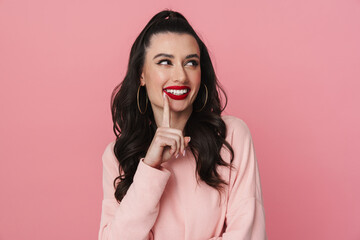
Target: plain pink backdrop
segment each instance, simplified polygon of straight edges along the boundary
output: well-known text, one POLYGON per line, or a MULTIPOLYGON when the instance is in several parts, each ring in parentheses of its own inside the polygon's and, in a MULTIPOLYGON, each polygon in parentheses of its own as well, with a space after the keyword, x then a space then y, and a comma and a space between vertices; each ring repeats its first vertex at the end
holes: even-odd
POLYGON ((209 48, 218 77, 228 93, 229 101, 226 113, 242 118, 248 125, 253 137, 261 174, 268 236, 275 240, 334 239, 360 240, 360 145, 360 107, 360 2, 356 0, 346 1, 338 0, 294 1, 284 0, 226 1, 136 1, 64 0, 52 1, 0 0, 0 7, 0 161, 0 240, 45 239, 60 240, 97 239, 102 199, 102 169, 101 156, 107 144, 114 139, 110 109, 110 93, 124 77, 131 44, 151 17, 159 11, 168 8, 182 12, 202 38, 209 48))

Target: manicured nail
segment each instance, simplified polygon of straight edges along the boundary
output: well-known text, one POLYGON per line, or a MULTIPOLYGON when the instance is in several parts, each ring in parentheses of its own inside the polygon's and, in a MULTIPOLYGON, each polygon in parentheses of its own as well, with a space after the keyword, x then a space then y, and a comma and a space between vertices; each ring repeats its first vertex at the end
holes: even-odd
POLYGON ((178 158, 179 157, 179 153, 178 153, 175 158, 178 158))
POLYGON ((186 154, 186 149, 184 149, 183 154, 184 157, 186 154))

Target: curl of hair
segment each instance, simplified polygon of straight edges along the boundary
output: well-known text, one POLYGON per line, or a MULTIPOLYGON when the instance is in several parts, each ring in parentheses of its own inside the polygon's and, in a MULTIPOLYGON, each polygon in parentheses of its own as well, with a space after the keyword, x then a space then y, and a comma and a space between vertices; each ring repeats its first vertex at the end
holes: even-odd
MULTIPOLYGON (((114 147, 114 153, 119 163, 119 175, 114 181, 115 197, 119 203, 125 195, 133 180, 140 159, 145 156, 157 128, 150 104, 144 114, 140 114, 137 107, 137 92, 144 63, 146 49, 149 45, 151 36, 155 34, 168 32, 193 35, 199 45, 200 53, 201 82, 207 85, 208 91, 208 100, 201 112, 196 112, 196 109, 201 109, 205 101, 205 92, 202 83, 198 94, 193 104, 193 111, 185 126, 185 135, 192 137, 189 146, 196 160, 196 172, 202 181, 220 192, 227 183, 221 178, 217 171, 217 166, 224 166, 231 167, 231 165, 224 161, 219 152, 224 145, 230 153, 232 162, 234 153, 230 144, 225 140, 226 134, 226 125, 220 116, 227 103, 227 98, 225 93, 218 81, 206 46, 182 14, 171 10, 164 10, 155 15, 148 23, 133 43, 130 53, 127 72, 122 82, 113 90, 111 98, 111 106, 113 125, 113 130, 116 136, 116 141, 114 147), (221 91, 225 97, 225 103, 223 109, 219 95, 221 91)), ((140 101, 141 109, 145 109, 145 97, 140 101)))

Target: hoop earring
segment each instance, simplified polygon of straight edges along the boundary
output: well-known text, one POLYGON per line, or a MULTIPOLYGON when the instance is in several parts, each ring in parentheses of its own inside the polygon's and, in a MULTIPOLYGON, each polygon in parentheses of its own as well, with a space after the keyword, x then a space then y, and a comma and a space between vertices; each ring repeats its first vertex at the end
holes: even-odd
POLYGON ((205 88, 206 94, 205 101, 201 109, 200 110, 196 110, 196 112, 201 112, 206 105, 208 98, 208 91, 207 87, 203 82, 203 84, 205 88))
POLYGON ((144 111, 141 111, 139 100, 139 94, 141 85, 139 85, 137 92, 137 104, 139 112, 143 115, 143 113, 144 115, 147 109, 148 101, 147 95, 145 92, 146 98, 146 106, 144 111))

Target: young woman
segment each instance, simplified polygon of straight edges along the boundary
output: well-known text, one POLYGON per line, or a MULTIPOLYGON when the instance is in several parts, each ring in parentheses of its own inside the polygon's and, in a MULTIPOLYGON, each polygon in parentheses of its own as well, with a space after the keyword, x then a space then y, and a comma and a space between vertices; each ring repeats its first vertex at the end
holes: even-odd
POLYGON ((148 239, 170 240, 237 239, 266 240, 265 219, 260 180, 256 157, 250 132, 244 121, 232 116, 221 116, 223 110, 218 94, 223 91, 219 85, 206 47, 181 13, 170 11, 162 11, 154 16, 139 35, 132 46, 126 75, 122 83, 115 88, 112 97, 112 114, 116 140, 108 144, 103 155, 103 188, 104 194, 99 235, 99 240, 148 239))

